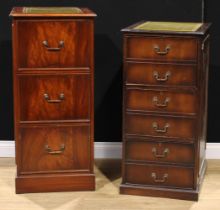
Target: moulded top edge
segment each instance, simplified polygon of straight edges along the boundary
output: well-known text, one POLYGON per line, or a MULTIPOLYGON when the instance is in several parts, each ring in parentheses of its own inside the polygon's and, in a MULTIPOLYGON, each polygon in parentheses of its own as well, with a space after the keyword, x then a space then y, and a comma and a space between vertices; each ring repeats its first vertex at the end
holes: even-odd
POLYGON ((10 16, 15 17, 96 17, 96 15, 94 12, 87 8, 71 7, 14 7, 11 12, 10 15, 10 16))
POLYGON ((141 21, 137 23, 136 23, 121 30, 122 32, 141 33, 160 34, 170 34, 197 35, 203 35, 207 32, 211 25, 210 23, 192 22, 167 22, 145 21, 141 21))

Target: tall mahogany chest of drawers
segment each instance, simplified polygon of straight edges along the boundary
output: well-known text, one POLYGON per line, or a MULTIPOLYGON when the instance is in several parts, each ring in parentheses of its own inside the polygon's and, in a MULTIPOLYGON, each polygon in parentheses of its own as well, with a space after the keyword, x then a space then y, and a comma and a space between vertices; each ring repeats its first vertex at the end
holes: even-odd
POLYGON ((13 34, 14 101, 15 127, 16 151, 17 176, 16 181, 16 192, 21 193, 55 191, 88 190, 94 190, 95 186, 95 179, 93 169, 93 156, 94 100, 94 69, 93 64, 94 20, 95 14, 87 8, 63 7, 55 8, 24 7, 20 8, 14 8, 10 14, 13 18, 12 30, 13 34))
POLYGON ((205 157, 206 139, 207 101, 209 46, 209 24, 191 23, 142 22, 123 29, 124 54, 123 117, 123 173, 122 183, 120 187, 120 193, 125 194, 167 197, 191 200, 198 200, 198 196, 200 188, 204 175, 206 167, 205 157))

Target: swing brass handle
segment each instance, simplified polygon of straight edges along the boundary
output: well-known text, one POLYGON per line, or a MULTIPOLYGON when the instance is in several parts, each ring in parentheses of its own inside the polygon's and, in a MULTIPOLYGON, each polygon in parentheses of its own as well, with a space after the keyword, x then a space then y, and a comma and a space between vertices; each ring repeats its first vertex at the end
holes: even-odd
POLYGON ((60 42, 59 40, 58 47, 50 47, 47 40, 44 40, 42 43, 45 48, 49 51, 60 51, 64 46, 64 41, 61 40, 60 42))
POLYGON ((44 99, 49 103, 61 103, 64 99, 65 98, 64 93, 60 93, 59 95, 59 99, 50 99, 50 97, 46 92, 44 95, 44 99))
POLYGON ((171 75, 171 72, 169 71, 166 72, 164 76, 165 77, 160 77, 158 72, 156 71, 154 71, 153 73, 153 77, 157 80, 155 81, 163 82, 167 81, 171 75))
POLYGON ((54 155, 58 155, 63 153, 65 149, 65 145, 63 144, 60 145, 60 150, 53 150, 47 145, 45 145, 45 149, 48 154, 54 155))
POLYGON ((154 45, 154 50, 156 54, 161 55, 167 55, 169 52, 171 48, 169 47, 171 46, 166 46, 164 50, 165 51, 161 51, 160 47, 156 45, 155 47, 154 45))
POLYGON ((160 103, 158 97, 156 96, 154 96, 152 101, 154 104, 156 106, 160 108, 162 108, 167 107, 170 100, 170 98, 168 97, 166 97, 163 103, 160 103))
POLYGON ((154 171, 151 175, 152 179, 153 177, 154 182, 159 183, 163 183, 168 179, 168 175, 166 172, 161 179, 157 178, 156 172, 155 174, 154 171))
POLYGON ((168 123, 166 123, 163 129, 160 129, 157 123, 155 121, 154 123, 153 121, 152 126, 155 131, 155 132, 160 133, 167 133, 168 129, 170 126, 168 123))
POLYGON ((154 157, 159 158, 165 158, 169 153, 169 149, 167 148, 165 148, 162 154, 158 154, 157 151, 156 147, 154 147, 152 148, 152 152, 154 156, 154 157))

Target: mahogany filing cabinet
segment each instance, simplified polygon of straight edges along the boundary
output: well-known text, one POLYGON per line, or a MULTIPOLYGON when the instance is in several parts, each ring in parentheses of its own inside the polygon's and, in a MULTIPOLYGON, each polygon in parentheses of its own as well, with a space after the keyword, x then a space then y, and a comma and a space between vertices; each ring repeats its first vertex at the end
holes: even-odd
POLYGON ((181 23, 143 21, 121 30, 123 31, 124 54, 123 58, 124 68, 123 75, 124 79, 123 92, 123 152, 122 175, 122 183, 120 187, 120 193, 133 195, 154 196, 183 199, 186 200, 198 200, 198 195, 205 172, 206 168, 205 154, 206 144, 207 107, 208 87, 209 52, 209 32, 210 24, 202 23, 181 23))
POLYGON ((94 151, 93 147, 94 135, 94 63, 94 21, 95 13, 86 8, 68 7, 18 7, 13 9, 10 15, 13 17, 12 29, 13 35, 13 66, 14 88, 14 101, 16 152, 17 175, 16 180, 16 193, 44 192, 57 191, 88 190, 95 190, 95 178, 93 170, 94 151))

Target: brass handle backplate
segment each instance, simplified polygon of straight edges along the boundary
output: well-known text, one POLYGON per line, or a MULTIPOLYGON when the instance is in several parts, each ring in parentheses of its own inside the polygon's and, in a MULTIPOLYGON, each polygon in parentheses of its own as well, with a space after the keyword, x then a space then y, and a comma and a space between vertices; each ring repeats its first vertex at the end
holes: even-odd
POLYGON ((155 131, 155 132, 160 133, 167 133, 168 129, 170 126, 168 123, 166 123, 163 129, 160 129, 157 123, 155 121, 154 123, 153 121, 152 126, 155 131))
POLYGON ((159 158, 164 158, 168 155, 169 151, 169 149, 167 148, 165 148, 162 154, 158 154, 157 151, 156 147, 154 147, 152 148, 152 152, 154 156, 154 157, 159 158))
POLYGON ((154 50, 156 54, 161 55, 167 55, 169 52, 171 48, 169 47, 171 46, 166 46, 164 50, 165 51, 161 51, 160 47, 156 45, 155 47, 154 45, 154 50))
POLYGON ((45 48, 49 51, 60 51, 64 46, 64 41, 61 40, 60 42, 59 40, 58 47, 50 47, 48 43, 48 41, 44 40, 42 43, 45 48))
POLYGON ((49 98, 51 97, 46 93, 44 95, 44 99, 49 103, 61 103, 63 101, 65 97, 64 93, 60 93, 59 95, 59 99, 54 100, 49 98))
POLYGON ((154 182, 159 183, 163 183, 168 179, 168 175, 166 172, 161 179, 157 178, 156 172, 155 174, 154 171, 151 175, 152 179, 153 177, 154 182))
POLYGON ((58 155, 63 153, 65 149, 65 145, 63 144, 61 144, 60 149, 61 150, 53 150, 47 145, 45 145, 45 149, 48 154, 54 155, 58 155))
POLYGON ((170 102, 170 98, 168 97, 166 97, 163 103, 160 103, 158 97, 156 96, 154 96, 152 100, 153 104, 158 107, 161 108, 167 107, 169 102, 170 102))
POLYGON ((171 76, 171 72, 169 71, 166 72, 163 78, 161 77, 159 77, 159 73, 156 71, 153 72, 153 77, 157 80, 155 81, 163 82, 168 81, 169 77, 171 76))

